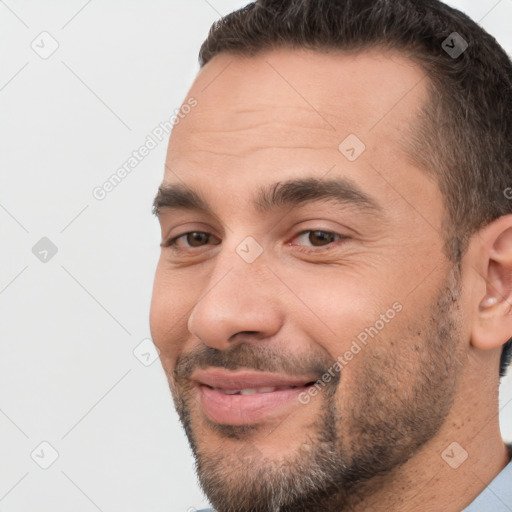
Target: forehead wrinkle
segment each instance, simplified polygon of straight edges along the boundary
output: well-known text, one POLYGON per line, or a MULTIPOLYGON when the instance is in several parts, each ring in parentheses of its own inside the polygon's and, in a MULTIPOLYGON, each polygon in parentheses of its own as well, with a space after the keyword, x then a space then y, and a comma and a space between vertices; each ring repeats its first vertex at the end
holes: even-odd
POLYGON ((328 118, 329 122, 319 117, 318 113, 310 107, 292 103, 284 104, 278 101, 262 103, 261 98, 251 97, 237 100, 229 97, 229 103, 225 104, 225 98, 209 101, 205 101, 175 128, 175 132, 183 131, 185 137, 195 134, 203 136, 241 132, 258 132, 275 135, 283 134, 283 130, 294 132, 298 134, 307 130, 320 132, 321 137, 333 131, 328 122, 340 124, 342 111, 339 105, 329 103, 321 108, 322 115, 328 118))
MULTIPOLYGON (((219 134, 234 134, 248 132, 252 132, 275 136, 281 134, 299 134, 319 132, 321 136, 332 133, 332 128, 324 121, 319 121, 314 117, 306 118, 302 116, 284 116, 270 111, 260 113, 259 117, 242 114, 236 114, 224 113, 220 115, 214 112, 210 115, 203 114, 194 118, 183 124, 183 130, 174 130, 178 132, 183 132, 184 137, 189 138, 193 136, 206 137, 219 134)), ((331 115, 332 122, 339 124, 339 119, 331 115)))
POLYGON ((187 153, 204 152, 220 156, 234 156, 243 157, 259 151, 286 150, 325 150, 337 155, 340 138, 333 133, 328 124, 311 119, 307 120, 298 118, 292 119, 279 119, 267 118, 256 121, 251 119, 239 120, 234 117, 213 118, 208 116, 194 121, 175 134, 171 139, 168 151, 168 155, 173 158, 183 157, 187 153))

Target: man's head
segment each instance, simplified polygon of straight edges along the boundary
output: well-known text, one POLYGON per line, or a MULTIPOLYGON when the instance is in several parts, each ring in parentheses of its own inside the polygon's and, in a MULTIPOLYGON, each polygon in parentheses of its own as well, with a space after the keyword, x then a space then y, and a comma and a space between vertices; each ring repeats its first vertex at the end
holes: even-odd
POLYGON ((189 93, 198 103, 171 133, 165 179, 154 204, 162 225, 162 253, 156 274, 150 325, 180 415, 195 454, 201 483, 218 511, 341 510, 378 491, 408 461, 421 452, 466 412, 467 399, 480 393, 490 402, 509 353, 502 348, 512 331, 510 308, 512 281, 512 203, 505 192, 512 178, 512 65, 495 41, 466 17, 436 1, 323 1, 289 0, 251 4, 215 24, 200 51, 201 70, 189 93))

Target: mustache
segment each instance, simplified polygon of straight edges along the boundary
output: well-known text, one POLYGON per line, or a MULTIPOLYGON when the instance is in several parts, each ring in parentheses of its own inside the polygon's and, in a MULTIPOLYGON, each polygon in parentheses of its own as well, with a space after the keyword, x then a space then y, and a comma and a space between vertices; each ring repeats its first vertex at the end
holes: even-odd
POLYGON ((336 361, 332 358, 323 353, 302 354, 286 353, 275 348, 260 346, 246 343, 242 343, 226 350, 220 350, 203 344, 195 350, 186 354, 179 354, 173 372, 173 380, 179 384, 184 384, 189 381, 195 370, 213 367, 231 370, 246 369, 264 372, 280 373, 292 376, 312 375, 318 381, 336 361))

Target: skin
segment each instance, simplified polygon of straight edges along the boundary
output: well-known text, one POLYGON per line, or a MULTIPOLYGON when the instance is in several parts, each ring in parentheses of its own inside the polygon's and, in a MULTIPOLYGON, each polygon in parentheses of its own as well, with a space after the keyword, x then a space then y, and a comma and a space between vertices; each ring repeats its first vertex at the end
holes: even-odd
POLYGON ((215 473, 217 492, 239 494, 279 467, 290 474, 302 469, 296 464, 321 452, 321 435, 331 425, 331 445, 342 462, 355 464, 371 454, 381 432, 383 455, 371 463, 381 465, 382 474, 342 482, 318 510, 389 511, 441 510, 458 512, 472 501, 509 461, 498 425, 498 372, 501 349, 512 330, 511 300, 512 278, 512 215, 500 218, 473 235, 459 269, 445 257, 441 227, 445 207, 437 184, 404 153, 402 142, 428 94, 423 70, 401 55, 375 50, 350 55, 279 49, 248 58, 226 54, 218 55, 200 71, 187 96, 196 98, 199 104, 172 130, 163 184, 184 183, 206 199, 215 215, 185 210, 160 210, 162 241, 194 230, 213 234, 202 246, 189 247, 184 236, 179 243, 180 253, 163 246, 156 273, 151 310, 151 329, 179 411, 203 473, 202 484, 215 473), (214 424, 203 415, 197 392, 182 372, 180 379, 175 372, 178 358, 204 353, 206 346, 225 357, 224 361, 269 364, 268 353, 284 372, 289 358, 306 369, 309 360, 318 360, 326 369, 350 348, 351 342, 398 300, 403 308, 368 345, 343 368, 341 377, 304 405, 296 402, 290 410, 245 429, 214 424), (383 208, 379 216, 322 202, 261 213, 251 206, 259 186, 293 178, 350 178, 383 208), (346 160, 337 147, 352 132, 362 140, 367 148, 353 163, 346 160), (332 232, 351 237, 329 250, 299 232, 306 230, 332 232), (235 249, 249 235, 263 247, 263 253, 251 264, 244 262, 235 249), (468 458, 455 470, 440 455, 455 441, 468 453, 468 458))

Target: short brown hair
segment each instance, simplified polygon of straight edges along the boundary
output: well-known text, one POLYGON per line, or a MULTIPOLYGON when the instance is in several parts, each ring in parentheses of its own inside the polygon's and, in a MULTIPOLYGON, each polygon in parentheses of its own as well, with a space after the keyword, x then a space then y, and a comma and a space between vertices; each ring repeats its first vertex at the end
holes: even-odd
MULTIPOLYGON (((398 51, 420 64, 429 76, 429 101, 424 105, 421 119, 411 130, 411 136, 406 149, 412 160, 437 179, 447 211, 444 222, 445 252, 453 262, 459 264, 467 249, 470 236, 495 219, 512 213, 512 203, 505 191, 512 186, 512 62, 495 39, 467 16, 437 0, 258 0, 226 16, 213 24, 198 54, 201 68, 217 54, 228 52, 248 56, 275 48, 301 48, 319 51, 330 50, 361 51, 376 47, 398 51), (450 47, 462 51, 450 52, 450 47)), ((512 337, 503 348, 499 375, 504 375, 511 358, 512 337)))

